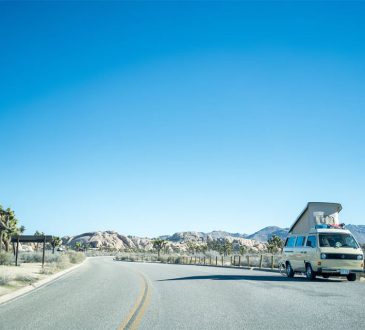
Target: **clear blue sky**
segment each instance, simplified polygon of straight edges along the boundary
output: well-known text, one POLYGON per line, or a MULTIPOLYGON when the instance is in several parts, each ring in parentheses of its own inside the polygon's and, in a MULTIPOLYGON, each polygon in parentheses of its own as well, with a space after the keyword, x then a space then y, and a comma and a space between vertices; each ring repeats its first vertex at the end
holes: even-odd
POLYGON ((5 207, 11 206, 31 234, 37 229, 50 234, 76 234, 88 231, 112 229, 125 234, 152 236, 186 230, 209 231, 215 229, 249 233, 268 225, 289 226, 308 201, 340 201, 344 207, 342 218, 347 223, 364 224, 363 211, 365 200, 365 2, 282 3, 134 2, 0 2, 0 130, 1 164, 0 202, 5 207))

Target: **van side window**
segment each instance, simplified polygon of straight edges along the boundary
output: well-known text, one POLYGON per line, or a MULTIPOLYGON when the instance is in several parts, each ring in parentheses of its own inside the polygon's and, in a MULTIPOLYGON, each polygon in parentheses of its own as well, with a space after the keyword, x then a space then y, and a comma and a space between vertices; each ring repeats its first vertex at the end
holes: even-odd
POLYGON ((295 246, 298 247, 300 247, 304 245, 305 237, 306 236, 298 236, 298 238, 297 238, 295 246))
POLYGON ((295 243, 296 237, 289 237, 287 240, 286 245, 284 246, 289 247, 294 247, 295 243))
POLYGON ((316 236, 308 236, 306 246, 309 247, 316 247, 317 245, 316 243, 317 239, 316 241, 316 236))

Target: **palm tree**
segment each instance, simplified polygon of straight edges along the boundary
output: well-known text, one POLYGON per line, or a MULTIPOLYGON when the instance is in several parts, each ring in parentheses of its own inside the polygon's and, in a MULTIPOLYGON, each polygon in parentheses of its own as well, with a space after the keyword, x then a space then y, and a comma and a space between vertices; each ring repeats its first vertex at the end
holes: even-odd
POLYGON ((160 260, 160 253, 163 248, 167 245, 167 241, 162 239, 155 239, 153 242, 153 248, 157 250, 158 256, 158 260, 160 260))

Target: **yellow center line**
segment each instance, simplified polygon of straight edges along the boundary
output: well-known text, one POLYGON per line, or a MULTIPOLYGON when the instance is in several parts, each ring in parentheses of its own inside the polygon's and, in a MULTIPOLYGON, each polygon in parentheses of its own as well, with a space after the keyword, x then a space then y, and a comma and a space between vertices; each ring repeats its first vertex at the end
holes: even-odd
POLYGON ((150 299, 151 293, 151 289, 144 275, 137 271, 133 270, 135 272, 139 275, 142 289, 135 303, 132 308, 128 314, 118 327, 117 330, 134 330, 138 329, 138 327, 141 321, 148 306, 150 299))

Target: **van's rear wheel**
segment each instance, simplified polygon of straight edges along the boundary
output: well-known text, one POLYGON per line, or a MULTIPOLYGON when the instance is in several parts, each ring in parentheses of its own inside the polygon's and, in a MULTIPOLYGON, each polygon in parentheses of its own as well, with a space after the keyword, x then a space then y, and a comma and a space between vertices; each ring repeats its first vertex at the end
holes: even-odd
POLYGON ((355 281, 356 279, 356 274, 354 273, 349 273, 351 274, 347 275, 347 280, 350 281, 355 281))
POLYGON ((321 276, 325 279, 328 279, 329 277, 329 275, 323 275, 321 276))
POLYGON ((290 263, 288 262, 287 261, 286 268, 286 273, 288 278, 293 278, 294 276, 294 271, 290 263))
POLYGON ((306 270, 305 274, 307 278, 308 279, 312 281, 313 280, 316 278, 316 274, 313 270, 310 264, 308 262, 306 265, 306 270))

